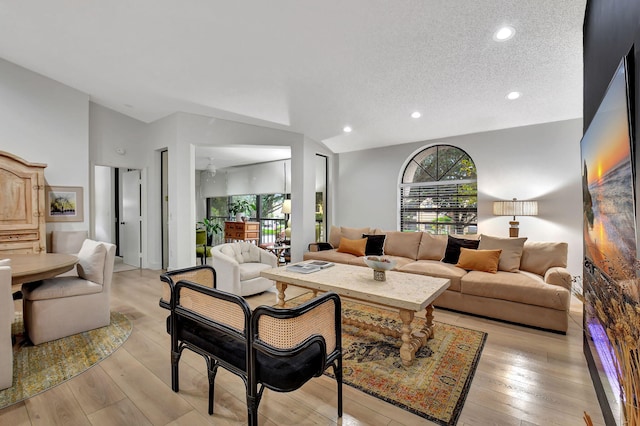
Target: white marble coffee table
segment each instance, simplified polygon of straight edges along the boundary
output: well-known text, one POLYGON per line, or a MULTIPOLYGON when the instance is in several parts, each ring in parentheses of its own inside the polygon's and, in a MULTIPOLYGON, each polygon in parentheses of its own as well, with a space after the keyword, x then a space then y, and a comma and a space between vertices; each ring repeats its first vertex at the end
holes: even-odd
POLYGON ((288 271, 286 267, 274 268, 261 272, 261 276, 275 281, 278 292, 278 306, 285 307, 285 290, 289 284, 319 292, 333 291, 341 296, 398 310, 403 325, 399 330, 362 322, 348 318, 343 318, 344 323, 354 325, 375 331, 401 339, 400 357, 404 365, 408 366, 412 364, 417 350, 433 337, 433 309, 432 302, 449 287, 450 283, 448 279, 437 278, 414 274, 391 271, 386 271, 386 281, 374 281, 372 269, 365 267, 337 264, 317 272, 306 274, 288 271), (412 330, 411 326, 415 313, 425 309, 426 313, 426 325, 420 330, 412 330))

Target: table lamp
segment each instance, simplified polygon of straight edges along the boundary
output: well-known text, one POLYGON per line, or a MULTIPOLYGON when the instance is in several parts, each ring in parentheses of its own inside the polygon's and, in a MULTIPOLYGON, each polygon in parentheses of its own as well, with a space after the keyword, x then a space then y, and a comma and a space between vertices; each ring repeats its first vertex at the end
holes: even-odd
POLYGON ((516 216, 534 216, 538 215, 538 206, 537 201, 527 201, 514 199, 507 201, 493 201, 493 214, 499 216, 513 216, 513 220, 509 222, 510 226, 509 231, 509 237, 518 237, 519 233, 519 223, 516 219, 516 216))

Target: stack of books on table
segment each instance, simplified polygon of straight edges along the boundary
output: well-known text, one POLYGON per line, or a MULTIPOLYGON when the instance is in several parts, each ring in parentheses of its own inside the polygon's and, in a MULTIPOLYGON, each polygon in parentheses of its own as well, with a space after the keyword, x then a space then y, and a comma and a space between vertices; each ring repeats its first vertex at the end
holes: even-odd
POLYGON ((334 265, 334 263, 325 261, 316 260, 310 261, 296 264, 288 266, 287 269, 288 271, 301 273, 306 274, 316 272, 322 269, 324 269, 334 265))

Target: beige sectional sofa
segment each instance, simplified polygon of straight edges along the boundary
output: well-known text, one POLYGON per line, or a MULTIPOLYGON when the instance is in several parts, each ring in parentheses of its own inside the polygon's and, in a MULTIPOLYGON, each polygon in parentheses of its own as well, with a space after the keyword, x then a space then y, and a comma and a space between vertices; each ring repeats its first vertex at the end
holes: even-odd
POLYGON ((402 272, 448 278, 451 282, 449 289, 435 301, 435 306, 565 333, 568 327, 568 311, 571 294, 571 276, 567 270, 567 244, 562 242, 530 242, 523 238, 515 239, 494 237, 485 235, 461 236, 434 235, 421 232, 383 231, 378 229, 337 227, 331 227, 328 249, 313 251, 319 245, 311 244, 309 252, 304 253, 304 260, 317 259, 366 267, 363 256, 341 251, 340 244, 344 237, 343 247, 347 247, 355 240, 363 239, 363 235, 384 235, 384 255, 396 261, 395 270, 402 272), (495 273, 463 268, 451 262, 450 255, 455 252, 459 243, 466 244, 471 240, 479 240, 469 245, 478 245, 477 252, 466 251, 463 256, 499 251, 499 265, 495 273))

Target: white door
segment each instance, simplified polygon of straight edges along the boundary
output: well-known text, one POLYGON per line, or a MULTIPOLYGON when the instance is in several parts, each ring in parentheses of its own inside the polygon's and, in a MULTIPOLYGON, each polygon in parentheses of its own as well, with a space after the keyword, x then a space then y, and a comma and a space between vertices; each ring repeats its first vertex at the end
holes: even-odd
POLYGON ((121 176, 122 190, 122 208, 120 228, 120 253, 123 258, 123 263, 140 268, 141 264, 141 207, 140 203, 141 185, 140 170, 123 171, 121 176))

